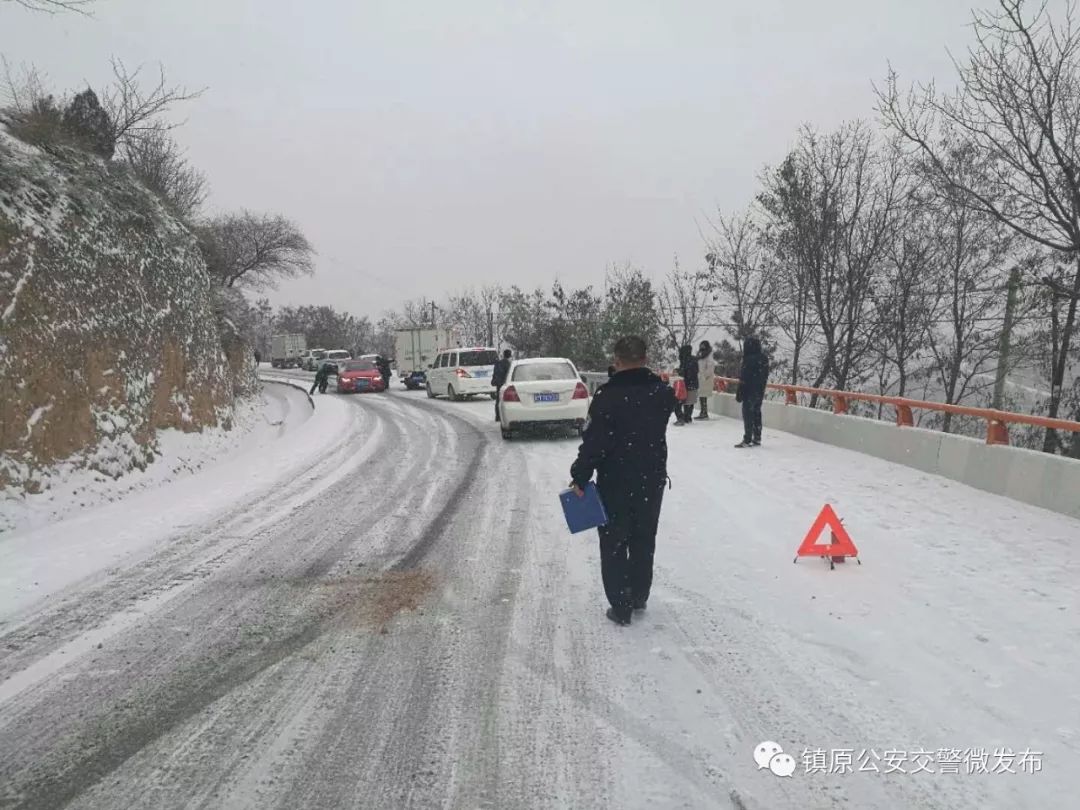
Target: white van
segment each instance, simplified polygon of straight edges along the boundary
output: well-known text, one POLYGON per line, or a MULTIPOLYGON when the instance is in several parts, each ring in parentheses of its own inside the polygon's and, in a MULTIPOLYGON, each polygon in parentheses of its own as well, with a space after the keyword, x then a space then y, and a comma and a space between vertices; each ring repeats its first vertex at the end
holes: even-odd
POLYGON ((468 396, 482 395, 493 396, 494 390, 491 380, 495 362, 498 358, 498 350, 490 347, 444 349, 438 353, 426 374, 426 388, 428 397, 446 396, 453 400, 460 400, 468 396))

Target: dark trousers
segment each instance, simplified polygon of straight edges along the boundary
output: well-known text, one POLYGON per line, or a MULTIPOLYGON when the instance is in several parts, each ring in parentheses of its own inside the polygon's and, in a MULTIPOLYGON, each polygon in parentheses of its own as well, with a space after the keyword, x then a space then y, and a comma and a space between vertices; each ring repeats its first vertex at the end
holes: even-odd
POLYGON ((652 584, 655 541, 664 490, 662 482, 659 486, 649 488, 632 497, 610 498, 601 493, 609 516, 608 524, 599 529, 602 580, 608 601, 617 611, 629 611, 634 602, 642 603, 648 599, 652 584))
POLYGON ((700 404, 700 417, 708 418, 708 403, 709 399, 708 396, 702 396, 699 398, 700 404))
POLYGON ((742 400, 742 412, 744 424, 744 441, 748 443, 752 441, 760 442, 762 431, 762 397, 749 397, 742 400))
POLYGON ((495 400, 494 404, 495 412, 495 420, 500 422, 500 413, 499 406, 500 398, 501 386, 497 386, 495 389, 495 400))
POLYGON ((310 390, 309 391, 309 395, 314 393, 317 387, 319 392, 325 394, 328 385, 328 381, 324 379, 324 380, 314 382, 310 390))

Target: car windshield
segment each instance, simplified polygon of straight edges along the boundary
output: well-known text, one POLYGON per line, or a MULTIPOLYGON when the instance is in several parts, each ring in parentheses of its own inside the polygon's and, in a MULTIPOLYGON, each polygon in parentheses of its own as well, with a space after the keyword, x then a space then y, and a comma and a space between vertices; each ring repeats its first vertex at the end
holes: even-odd
POLYGON ((341 371, 369 371, 375 369, 375 365, 370 361, 353 361, 342 364, 341 371))
POLYGON ((459 360, 458 365, 463 367, 492 365, 497 361, 498 353, 493 350, 473 350, 459 352, 459 360))
POLYGON ((562 380, 573 380, 578 378, 569 362, 555 362, 546 362, 522 364, 515 367, 512 379, 519 382, 562 380))

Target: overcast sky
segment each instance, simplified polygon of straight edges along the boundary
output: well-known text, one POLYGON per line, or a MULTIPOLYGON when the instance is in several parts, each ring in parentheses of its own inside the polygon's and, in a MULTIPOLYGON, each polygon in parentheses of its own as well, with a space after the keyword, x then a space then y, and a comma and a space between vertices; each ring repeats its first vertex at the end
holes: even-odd
POLYGON ((802 122, 827 128, 851 117, 873 117, 872 80, 881 80, 890 60, 905 78, 952 78, 946 48, 966 45, 969 0, 562 0, 510 2, 459 0, 99 0, 93 17, 36 15, 0 1, 0 50, 10 61, 34 63, 62 89, 106 80, 112 54, 131 64, 161 62, 174 81, 208 90, 182 110, 188 122, 176 135, 211 181, 213 210, 244 208, 281 212, 298 222, 319 251, 316 276, 281 286, 274 303, 322 303, 373 316, 409 297, 432 296, 491 281, 529 285, 601 283, 607 264, 632 262, 659 280, 677 253, 683 265, 700 266, 703 248, 699 229, 716 210, 742 207, 753 196, 761 166, 780 161, 802 122))

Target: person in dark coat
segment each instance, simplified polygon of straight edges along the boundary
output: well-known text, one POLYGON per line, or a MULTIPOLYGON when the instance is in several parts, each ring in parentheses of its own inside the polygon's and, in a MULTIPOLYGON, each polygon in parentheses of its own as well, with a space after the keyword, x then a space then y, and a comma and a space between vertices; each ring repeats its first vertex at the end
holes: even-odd
POLYGON ((607 618, 620 625, 630 625, 633 610, 645 610, 652 583, 656 533, 667 476, 666 428, 677 403, 673 390, 646 367, 646 343, 638 336, 620 338, 614 347, 616 374, 595 392, 578 454, 571 468, 572 483, 579 495, 596 472, 598 489, 608 516, 608 523, 599 529, 602 581, 609 602, 607 618))
POLYGON ((389 361, 385 358, 379 355, 375 360, 375 364, 383 380, 384 386, 384 390, 388 391, 390 387, 391 369, 389 361))
POLYGON ((495 420, 500 422, 500 416, 499 405, 501 388, 506 384, 509 372, 512 355, 511 350, 505 349, 502 356, 495 364, 492 375, 492 384, 495 388, 495 420))
POLYGON ((762 405, 768 380, 769 362, 763 350, 759 339, 751 336, 744 339, 744 348, 736 399, 741 402, 744 425, 744 436, 742 442, 735 446, 740 448, 754 446, 760 446, 762 433, 762 405))
POLYGON ((685 345, 679 349, 679 375, 683 380, 686 390, 686 398, 678 407, 676 413, 677 417, 676 426, 692 424, 694 405, 698 399, 699 387, 699 367, 698 360, 691 345, 685 345))
POLYGON ((325 394, 327 389, 329 376, 331 367, 330 363, 322 362, 318 369, 312 386, 308 394, 314 394, 317 387, 320 393, 325 394))

